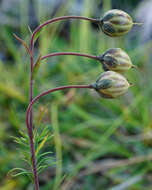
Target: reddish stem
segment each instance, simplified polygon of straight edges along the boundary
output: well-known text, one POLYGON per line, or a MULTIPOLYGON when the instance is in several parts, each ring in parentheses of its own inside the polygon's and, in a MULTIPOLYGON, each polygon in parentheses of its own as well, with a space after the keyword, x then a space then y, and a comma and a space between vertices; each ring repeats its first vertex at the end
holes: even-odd
POLYGON ((99 60, 99 57, 97 56, 86 54, 82 53, 68 52, 58 52, 56 53, 52 53, 41 57, 41 60, 43 60, 47 58, 55 56, 68 55, 81 56, 93 59, 98 60, 99 60))
POLYGON ((42 97, 50 93, 61 90, 72 88, 91 88, 89 89, 93 88, 93 85, 71 85, 67 86, 57 87, 44 92, 39 95, 32 100, 29 105, 26 112, 26 124, 28 129, 30 129, 29 119, 31 108, 32 110, 32 105, 38 100, 42 97))
POLYGON ((39 183, 37 171, 36 165, 35 152, 34 144, 33 139, 33 134, 31 130, 31 126, 29 123, 28 127, 28 131, 30 142, 31 156, 33 171, 34 179, 35 189, 38 190, 39 190, 39 183))
POLYGON ((41 30, 39 29, 41 29, 45 26, 52 23, 63 20, 70 19, 77 19, 89 21, 96 23, 100 22, 100 19, 95 19, 82 16, 62 16, 60 17, 54 18, 47 21, 37 27, 34 31, 31 38, 31 45, 32 49, 31 49, 33 52, 34 44, 34 37, 37 32, 41 30))
MULTIPOLYGON (((31 108, 30 112, 29 117, 30 115, 30 123, 28 127, 27 125, 28 131, 30 142, 30 147, 31 153, 32 167, 33 171, 34 179, 35 190, 39 190, 40 189, 39 186, 39 181, 37 171, 36 164, 35 151, 33 137, 33 113, 31 108)), ((31 50, 30 65, 30 103, 32 102, 33 98, 33 79, 32 75, 34 66, 34 59, 33 48, 31 45, 30 50, 31 50)))
MULTIPOLYGON (((33 60, 33 56, 31 56, 30 61, 30 93, 29 97, 30 95, 29 100, 31 102, 33 98, 33 83, 32 74, 34 65, 33 60)), ((33 114, 31 109, 30 118, 30 120, 31 130, 33 126, 33 121, 32 123, 33 118, 32 120, 33 114)))
MULTIPOLYGON (((85 20, 97 23, 101 21, 98 19, 89 18, 81 16, 63 16, 61 17, 55 18, 47 21, 36 28, 33 33, 31 37, 30 44, 30 50, 31 56, 30 63, 31 67, 30 74, 30 103, 26 113, 26 122, 28 130, 28 132, 30 140, 30 144, 32 159, 33 172, 34 176, 35 189, 38 190, 39 190, 39 185, 37 172, 36 165, 35 154, 33 138, 32 126, 33 126, 32 110, 32 106, 34 103, 36 101, 41 97, 45 95, 54 91, 60 90, 68 88, 92 88, 92 86, 90 85, 83 85, 81 86, 77 85, 61 87, 53 89, 52 89, 41 94, 35 98, 33 100, 33 86, 32 73, 34 65, 33 59, 34 43, 34 38, 37 32, 45 26, 54 22, 62 20, 71 19, 78 19, 85 20)), ((94 56, 91 56, 85 54, 79 56, 85 56, 91 58, 94 56)), ((97 59, 95 56, 94 59, 97 59)), ((55 54, 54 55, 55 57, 55 54)))
MULTIPOLYGON (((30 115, 30 123, 28 127, 27 125, 28 131, 30 142, 31 157, 33 170, 34 179, 35 189, 38 190, 39 190, 39 183, 37 171, 36 165, 35 152, 34 144, 33 139, 33 117, 32 108, 30 111, 29 117, 30 115)), ((33 52, 32 50, 32 55, 30 59, 30 103, 32 102, 33 98, 33 83, 32 74, 34 65, 33 60, 33 52)))

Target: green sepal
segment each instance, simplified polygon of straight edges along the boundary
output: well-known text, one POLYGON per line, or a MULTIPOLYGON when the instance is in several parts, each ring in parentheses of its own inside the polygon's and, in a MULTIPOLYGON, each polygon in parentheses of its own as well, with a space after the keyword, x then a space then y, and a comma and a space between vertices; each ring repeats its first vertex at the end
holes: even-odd
POLYGON ((104 89, 106 89, 112 87, 112 80, 108 79, 104 79, 100 81, 95 85, 97 86, 97 90, 104 89))

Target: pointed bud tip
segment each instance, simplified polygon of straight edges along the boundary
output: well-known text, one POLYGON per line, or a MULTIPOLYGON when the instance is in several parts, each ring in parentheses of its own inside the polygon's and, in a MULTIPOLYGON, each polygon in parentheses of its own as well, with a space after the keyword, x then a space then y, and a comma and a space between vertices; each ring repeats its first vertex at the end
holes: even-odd
POLYGON ((95 90, 103 97, 106 98, 115 98, 124 94, 132 84, 129 84, 128 80, 122 75, 116 72, 112 71, 105 71, 107 72, 103 72, 99 77, 96 82, 95 90))
POLYGON ((144 24, 145 23, 139 23, 133 22, 133 25, 139 25, 140 26, 144 24))
POLYGON ((128 33, 131 29, 134 23, 133 22, 131 17, 125 12, 121 10, 116 9, 112 9, 112 10, 107 11, 104 15, 102 19, 101 26, 102 31, 107 35, 113 37, 117 37, 122 36, 128 33))

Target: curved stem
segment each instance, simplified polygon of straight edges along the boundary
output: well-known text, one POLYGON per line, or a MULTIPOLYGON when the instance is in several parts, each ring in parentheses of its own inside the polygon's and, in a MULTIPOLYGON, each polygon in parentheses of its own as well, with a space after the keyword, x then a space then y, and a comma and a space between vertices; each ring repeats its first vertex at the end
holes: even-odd
POLYGON ((38 190, 39 190, 39 184, 37 170, 36 166, 35 151, 33 139, 33 135, 31 125, 31 112, 33 104, 42 97, 46 95, 55 91, 64 90, 64 89, 73 88, 93 88, 93 85, 71 85, 67 86, 64 86, 51 89, 42 93, 33 99, 31 100, 26 112, 26 123, 27 127, 30 140, 30 146, 32 158, 31 157, 32 161, 32 164, 34 177, 35 189, 38 190))
POLYGON ((42 93, 33 99, 30 103, 27 109, 26 114, 26 124, 28 129, 30 129, 29 118, 30 112, 34 103, 42 97, 50 93, 61 90, 72 88, 91 88, 89 89, 93 88, 93 85, 71 85, 67 86, 64 86, 51 89, 42 93))
POLYGON ((81 56, 89 58, 94 59, 99 61, 99 57, 97 56, 87 54, 83 53, 69 52, 57 52, 55 53, 51 53, 47 55, 41 57, 41 60, 43 60, 47 58, 55 56, 68 55, 81 56))
MULTIPOLYGON (((45 95, 54 91, 61 90, 68 88, 92 88, 92 86, 90 85, 77 85, 60 87, 52 89, 41 94, 35 98, 33 100, 33 83, 32 74, 34 66, 34 60, 33 62, 34 52, 34 38, 37 32, 39 32, 43 27, 47 25, 61 20, 72 19, 78 19, 90 21, 96 23, 100 22, 100 20, 81 16, 61 16, 63 17, 58 17, 47 21, 42 24, 35 29, 31 37, 30 44, 30 56, 31 54, 30 61, 30 68, 31 66, 30 73, 30 103, 27 109, 26 116, 26 122, 28 130, 28 132, 30 140, 30 144, 32 159, 33 172, 34 176, 35 189, 38 190, 39 190, 39 184, 37 172, 36 165, 35 154, 33 138, 33 132, 32 128, 33 124, 32 109, 32 105, 41 97, 45 95)), ((79 54, 79 56, 85 56, 86 57, 97 59, 97 57, 95 56, 91 56, 86 54, 82 54, 80 55, 78 52, 77 56, 79 54)), ((47 57, 55 56, 55 53, 54 55, 49 56, 47 57)), ((44 55, 43 59, 47 58, 44 55)), ((75 54, 70 54, 73 55, 75 54)))
POLYGON ((34 38, 37 32, 39 31, 45 26, 52 23, 63 20, 70 19, 79 19, 89 21, 96 23, 100 22, 100 19, 95 19, 82 16, 61 16, 63 17, 59 17, 51 19, 38 26, 34 31, 31 37, 31 43, 30 41, 31 49, 33 52, 34 44, 34 38))

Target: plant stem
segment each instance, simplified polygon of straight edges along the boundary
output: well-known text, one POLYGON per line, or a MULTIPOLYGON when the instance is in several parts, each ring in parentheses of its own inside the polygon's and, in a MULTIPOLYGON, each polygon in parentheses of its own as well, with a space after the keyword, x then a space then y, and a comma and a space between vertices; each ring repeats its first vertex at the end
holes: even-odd
POLYGON ((39 184, 37 172, 36 163, 35 154, 33 138, 33 134, 31 124, 31 112, 33 104, 42 97, 46 95, 55 91, 64 90, 64 89, 73 88, 93 88, 93 85, 68 85, 70 86, 65 86, 54 88, 44 92, 37 96, 33 99, 31 100, 26 112, 26 123, 27 127, 30 140, 30 146, 31 152, 32 158, 31 156, 32 162, 33 172, 34 176, 35 190, 39 190, 39 184))
POLYGON ((87 54, 83 53, 69 52, 55 52, 57 53, 52 53, 41 57, 41 60, 43 60, 47 58, 55 56, 68 55, 81 56, 89 58, 94 59, 99 61, 99 57, 97 56, 87 54))
MULTIPOLYGON (((53 89, 52 89, 41 94, 35 98, 33 100, 33 83, 32 74, 34 66, 34 59, 33 61, 34 55, 34 38, 37 32, 38 32, 45 26, 54 22, 61 21, 59 20, 74 19, 78 19, 90 21, 96 23, 100 22, 100 20, 81 16, 61 16, 63 17, 58 17, 47 21, 42 24, 35 29, 31 37, 30 44, 30 103, 26 113, 26 122, 28 130, 28 132, 30 140, 30 144, 32 159, 32 164, 34 177, 35 189, 38 190, 39 190, 39 183, 38 178, 36 165, 35 154, 33 138, 33 121, 32 106, 34 103, 36 101, 41 97, 45 95, 54 91, 61 90, 68 88, 92 88, 92 86, 90 85, 77 85, 60 87, 53 89)), ((91 56, 91 55, 76 53, 80 56, 85 56, 85 57, 97 59, 97 57, 95 56, 91 56)), ((48 55, 48 57, 55 56, 55 54, 51 55, 48 55)), ((43 59, 47 58, 44 55, 43 59)), ((76 54, 72 53, 71 55, 76 55, 76 54)), ((66 54, 67 53, 63 54, 66 55, 66 54)))
MULTIPOLYGON (((33 138, 33 130, 32 132, 33 123, 32 110, 31 108, 30 115, 30 123, 27 129, 28 129, 28 134, 30 142, 31 157, 33 170, 34 179, 35 187, 36 190, 39 190, 39 184, 37 172, 36 165, 35 154, 33 138)), ((29 87, 30 85, 29 96, 29 102, 32 102, 33 98, 33 84, 32 73, 34 65, 33 60, 33 53, 32 49, 34 48, 29 48, 27 44, 20 38, 15 34, 13 34, 16 39, 25 47, 30 56, 30 83, 29 87)))
POLYGON ((37 27, 34 31, 31 37, 31 46, 33 51, 34 43, 34 38, 37 32, 39 31, 45 26, 52 23, 63 20, 70 19, 77 19, 89 21, 96 23, 99 23, 100 21, 100 19, 95 19, 82 16, 63 16, 55 18, 54 18, 47 21, 37 27))
POLYGON ((39 183, 37 171, 36 165, 35 152, 33 138, 33 134, 31 133, 31 129, 29 124, 28 130, 30 141, 31 156, 32 163, 33 171, 34 178, 35 190, 39 190, 39 183))
MULTIPOLYGON (((31 157, 32 163, 33 174, 34 180, 35 190, 39 190, 39 183, 37 171, 36 164, 35 151, 33 137, 33 117, 32 108, 30 111, 30 123, 28 127, 27 126, 28 130, 28 131, 30 142, 31 157)), ((33 48, 31 45, 30 50, 31 48, 30 64, 30 100, 29 102, 31 103, 33 99, 33 79, 32 74, 34 66, 34 61, 33 48)))
MULTIPOLYGON (((30 96, 29 94, 30 98, 29 97, 30 100, 29 101, 31 102, 33 98, 33 84, 32 73, 34 65, 33 62, 33 54, 30 59, 30 96)), ((32 114, 33 116, 32 111, 31 109, 30 118, 30 122, 31 128, 32 130, 33 124, 33 118, 32 114)))
POLYGON ((88 88, 92 89, 93 87, 93 85, 91 84, 89 85, 73 85, 58 87, 48 90, 35 97, 30 103, 28 106, 26 113, 26 124, 28 129, 30 129, 30 127, 29 118, 32 107, 34 103, 42 97, 50 93, 61 90, 72 88, 88 88))
MULTIPOLYGON (((27 126, 28 130, 28 131, 30 142, 31 158, 32 162, 33 172, 34 178, 35 190, 39 190, 39 183, 37 171, 36 165, 35 152, 34 144, 33 139, 33 117, 32 108, 30 111, 30 119, 29 117, 30 123, 28 127, 27 126)), ((32 52, 31 50, 32 54, 30 58, 30 103, 32 102, 33 98, 33 84, 32 73, 34 65, 33 60, 33 50, 32 52)))

